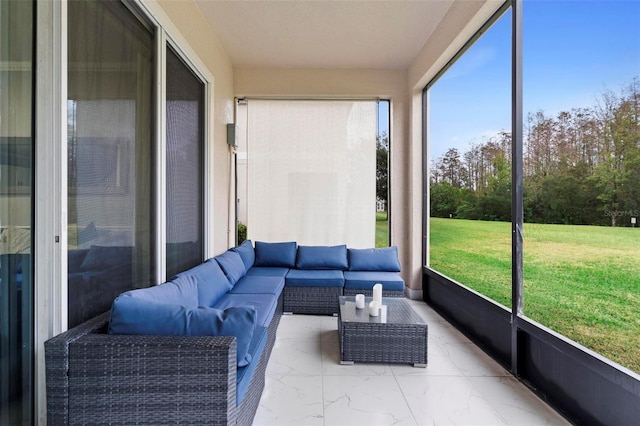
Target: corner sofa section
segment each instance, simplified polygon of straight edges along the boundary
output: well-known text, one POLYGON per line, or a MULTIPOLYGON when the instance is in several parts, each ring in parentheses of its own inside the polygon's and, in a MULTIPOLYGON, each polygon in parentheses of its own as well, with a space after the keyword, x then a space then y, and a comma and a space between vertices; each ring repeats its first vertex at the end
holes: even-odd
POLYGON ((298 246, 295 242, 273 243, 248 241, 173 277, 165 283, 152 287, 124 292, 115 299, 110 310, 45 342, 48 423, 58 425, 81 424, 163 424, 172 423, 195 424, 252 424, 264 385, 266 366, 275 341, 276 331, 283 311, 313 314, 334 314, 338 308, 338 296, 350 291, 370 294, 374 283, 382 282, 386 296, 404 297, 404 283, 398 274, 397 248, 358 250, 340 246, 298 246))
POLYGON ((115 298, 110 312, 104 313, 45 342, 48 423, 58 425, 85 424, 251 424, 263 390, 266 366, 275 341, 276 332, 282 312, 282 292, 285 278, 260 280, 263 285, 255 285, 251 276, 242 284, 238 283, 246 274, 243 261, 237 252, 228 251, 174 277, 167 282, 153 287, 128 291, 115 298))

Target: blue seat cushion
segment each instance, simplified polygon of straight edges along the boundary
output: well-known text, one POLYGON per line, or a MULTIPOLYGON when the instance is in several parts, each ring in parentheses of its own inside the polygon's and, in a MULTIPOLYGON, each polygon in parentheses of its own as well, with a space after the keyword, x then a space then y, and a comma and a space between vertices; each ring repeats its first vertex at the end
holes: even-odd
POLYGON ((233 251, 237 252, 240 256, 245 266, 245 271, 248 271, 253 265, 255 261, 255 251, 253 246, 251 240, 246 240, 238 246, 231 249, 233 251))
POLYGON ((203 307, 191 309, 176 304, 160 303, 134 297, 120 296, 113 303, 110 316, 109 327, 109 334, 144 335, 212 336, 235 336, 237 340, 237 366, 244 366, 251 362, 251 355, 247 352, 257 323, 257 313, 255 309, 249 306, 235 306, 223 310, 203 307))
POLYGON ((344 271, 345 283, 345 288, 354 289, 372 289, 376 283, 381 283, 383 287, 383 290, 396 291, 404 291, 405 284, 403 279, 395 272, 383 272, 361 271, 344 271))
POLYGON ((229 293, 233 294, 254 293, 265 293, 272 294, 276 296, 280 295, 284 287, 285 280, 284 277, 256 276, 245 276, 236 283, 229 293))
POLYGON ((247 365, 242 367, 239 367, 237 371, 236 392, 236 406, 240 405, 248 389, 255 371, 259 363, 259 360, 266 347, 268 339, 268 333, 266 327, 257 326, 252 338, 248 351, 254 361, 247 365))
POLYGON ((233 285, 246 274, 246 271, 244 263, 240 255, 234 251, 229 250, 213 258, 217 261, 217 262, 225 274, 231 285, 233 285))
POLYGON ((255 266, 282 267, 291 268, 295 267, 297 242, 282 242, 272 243, 256 241, 255 246, 255 266))
POLYGON ((297 252, 296 265, 296 269, 320 270, 323 269, 348 270, 347 248, 346 245, 339 245, 337 246, 299 246, 297 252))
POLYGON ((183 275, 185 276, 174 277, 174 279, 165 283, 147 288, 131 290, 121 294, 120 297, 132 297, 158 303, 173 304, 183 306, 187 308, 196 308, 199 306, 198 301, 198 288, 196 278, 192 275, 183 275))
POLYGON ((257 267, 255 266, 247 271, 247 276, 273 276, 280 277, 284 278, 287 274, 289 272, 289 268, 283 267, 257 267))
POLYGON ((220 267, 217 261, 213 259, 210 259, 188 270, 182 272, 172 277, 170 281, 180 277, 191 276, 195 277, 198 288, 198 306, 212 307, 219 298, 225 294, 233 287, 220 267))
POLYGON ((278 297, 274 295, 266 293, 259 294, 255 293, 232 294, 230 293, 223 296, 216 304, 215 308, 224 310, 232 307, 247 306, 251 306, 257 311, 257 325, 268 327, 275 313, 277 307, 278 297))
POLYGON ((285 284, 286 286, 303 287, 344 287, 344 278, 343 271, 337 270, 305 270, 291 269, 287 275, 285 284))
POLYGON ((349 271, 377 271, 400 272, 401 270, 398 258, 398 250, 396 245, 391 247, 381 248, 359 249, 348 248, 349 266, 349 271))

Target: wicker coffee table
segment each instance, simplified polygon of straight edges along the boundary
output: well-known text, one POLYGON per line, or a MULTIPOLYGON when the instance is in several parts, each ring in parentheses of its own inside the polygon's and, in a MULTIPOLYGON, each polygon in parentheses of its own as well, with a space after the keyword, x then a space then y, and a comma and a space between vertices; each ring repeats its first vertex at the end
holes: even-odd
POLYGON ((382 303, 387 306, 386 316, 370 317, 368 311, 368 304, 371 300, 370 296, 365 299, 365 309, 355 309, 355 296, 339 296, 338 325, 340 349, 340 364, 352 364, 356 362, 389 363, 407 363, 412 364, 416 367, 427 367, 427 346, 428 326, 413 310, 406 300, 401 298, 383 298, 382 303))

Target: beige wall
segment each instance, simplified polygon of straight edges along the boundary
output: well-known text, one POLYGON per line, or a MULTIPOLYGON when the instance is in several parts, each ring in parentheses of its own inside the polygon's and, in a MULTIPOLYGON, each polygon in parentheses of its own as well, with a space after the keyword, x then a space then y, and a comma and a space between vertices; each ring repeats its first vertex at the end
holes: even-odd
POLYGON ((230 218, 234 213, 229 204, 229 188, 230 182, 229 155, 226 143, 226 124, 234 121, 234 97, 315 98, 382 98, 391 100, 391 243, 398 246, 405 280, 413 296, 420 297, 422 285, 422 114, 422 89, 502 3, 496 0, 480 1, 456 0, 442 22, 408 68, 403 70, 252 68, 235 68, 215 38, 215 28, 211 29, 205 21, 196 5, 188 1, 156 0, 184 39, 213 76, 213 168, 214 172, 211 204, 214 208, 212 256, 227 249, 230 218))
POLYGON ((226 124, 234 122, 234 106, 233 73, 231 62, 203 17, 198 7, 190 1, 156 0, 175 28, 167 28, 177 34, 168 34, 177 40, 183 49, 189 47, 213 78, 212 97, 209 106, 210 122, 214 125, 210 132, 211 138, 208 149, 213 151, 209 158, 213 163, 213 175, 209 178, 210 188, 208 195, 209 217, 212 221, 208 230, 209 236, 208 255, 212 256, 225 251, 228 247, 227 233, 229 212, 228 192, 229 184, 229 154, 226 138, 226 124))
POLYGON ((406 182, 410 180, 412 173, 409 163, 408 125, 409 100, 405 70, 322 69, 236 68, 234 74, 235 93, 239 97, 310 98, 378 98, 391 100, 391 123, 390 127, 391 147, 390 159, 391 181, 391 243, 398 246, 404 277, 409 286, 416 289, 421 288, 421 283, 409 279, 415 266, 409 263, 413 249, 409 243, 407 236, 410 232, 410 210, 406 207, 411 205, 410 190, 406 182))
MULTIPOLYGON (((422 267, 425 263, 422 252, 423 236, 422 202, 423 194, 423 126, 428 123, 423 123, 423 89, 504 2, 500 0, 484 0, 480 1, 456 0, 430 38, 425 44, 407 70, 407 95, 410 100, 407 122, 408 146, 408 165, 414 172, 405 183, 410 188, 411 211, 407 213, 410 225, 409 233, 405 236, 412 249, 409 259, 404 260, 411 266, 411 275, 409 279, 413 284, 412 289, 421 289, 422 267)), ((424 203, 430 203, 428 197, 424 203)), ((427 159, 429 147, 427 142, 427 159)), ((424 164, 428 169, 428 161, 424 164)), ((423 237, 428 239, 428 233, 423 237)))

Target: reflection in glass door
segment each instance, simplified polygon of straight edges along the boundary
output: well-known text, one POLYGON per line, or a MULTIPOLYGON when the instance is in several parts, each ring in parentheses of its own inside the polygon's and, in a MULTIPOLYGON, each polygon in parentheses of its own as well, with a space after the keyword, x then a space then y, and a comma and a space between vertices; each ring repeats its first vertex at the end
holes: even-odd
POLYGON ((32 72, 33 54, 33 1, 6 1, 0 1, 0 424, 21 425, 32 424, 32 362, 33 354, 32 337, 33 331, 31 255, 33 198, 32 174, 33 122, 33 76, 32 72))

